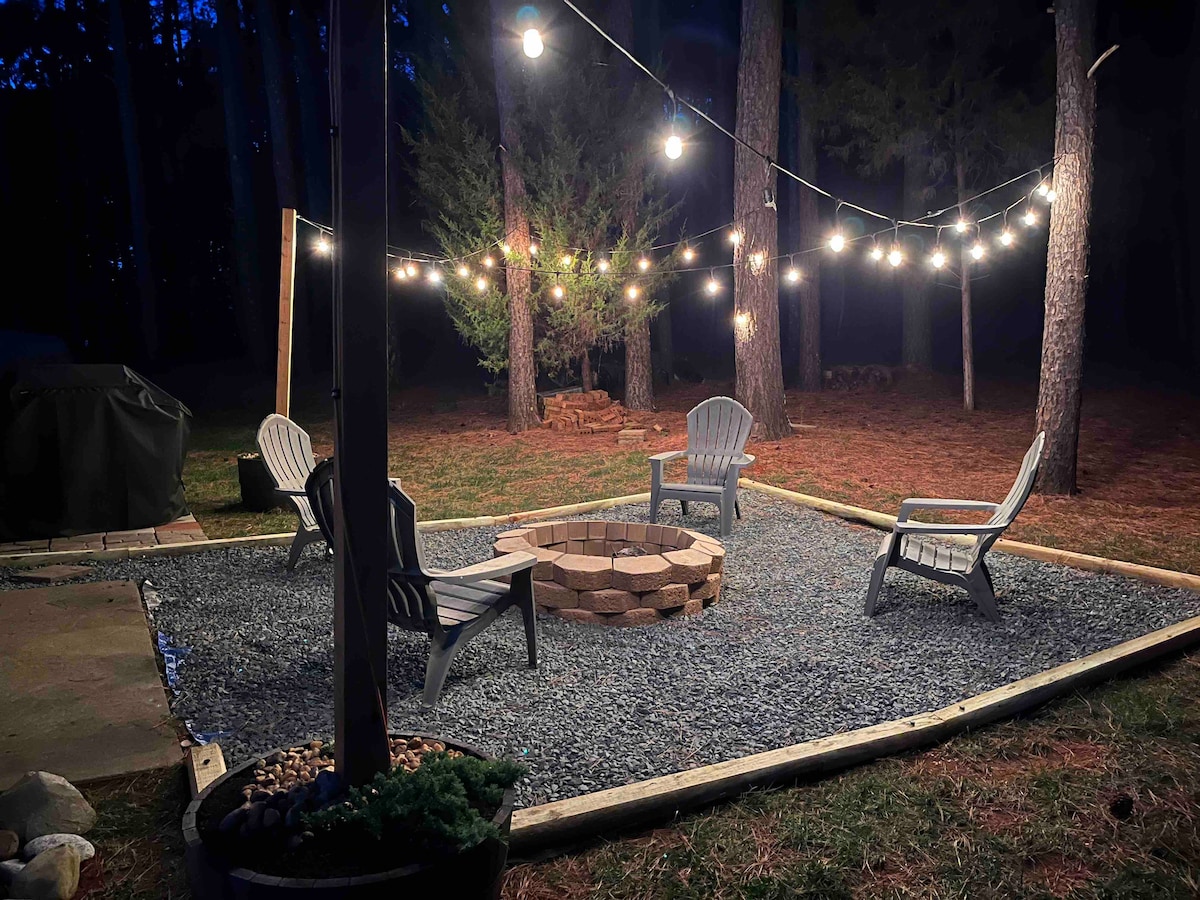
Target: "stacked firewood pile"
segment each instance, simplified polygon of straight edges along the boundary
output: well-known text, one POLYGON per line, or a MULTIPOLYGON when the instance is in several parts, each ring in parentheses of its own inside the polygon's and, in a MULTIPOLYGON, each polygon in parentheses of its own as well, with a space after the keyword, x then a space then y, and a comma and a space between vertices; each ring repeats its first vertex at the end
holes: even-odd
POLYGON ((623 428, 628 413, 621 404, 612 400, 606 391, 594 390, 587 392, 562 394, 546 397, 544 401, 544 414, 542 427, 554 430, 570 430, 588 433, 618 432, 623 428))

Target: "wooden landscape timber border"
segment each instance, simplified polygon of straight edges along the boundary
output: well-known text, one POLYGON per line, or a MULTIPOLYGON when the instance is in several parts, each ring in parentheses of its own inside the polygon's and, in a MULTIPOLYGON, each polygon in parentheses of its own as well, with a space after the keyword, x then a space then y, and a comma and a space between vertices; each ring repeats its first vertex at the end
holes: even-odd
MULTIPOLYGON (((53 551, 35 553, 0 555, 0 566, 15 568, 31 568, 54 563, 68 563, 111 560, 153 556, 174 556, 210 550, 260 546, 286 546, 291 545, 295 532, 282 533, 149 546, 93 550, 53 551)), ((634 494, 494 516, 432 520, 417 523, 421 531, 431 532, 511 524, 527 521, 565 516, 606 509, 622 505, 649 502, 650 493, 634 494)))
MULTIPOLYGON (((1200 576, 1172 570, 1132 563, 1015 541, 1000 539, 992 546, 992 550, 1098 573, 1122 575, 1165 586, 1200 592, 1200 576)), ((739 486, 856 522, 870 525, 883 530, 890 530, 896 520, 895 516, 792 491, 743 478, 739 482, 739 486)), ((939 537, 946 540, 966 544, 975 542, 973 537, 958 538, 948 535, 939 537)))
POLYGON ((928 713, 871 726, 741 758, 516 811, 513 818, 510 840, 513 854, 529 854, 652 821, 664 821, 681 812, 735 796, 747 790, 835 771, 890 755, 930 746, 965 730, 995 722, 1031 710, 1063 694, 1111 678, 1128 669, 1200 642, 1200 620, 1198 616, 928 713))
MULTIPOLYGON (((820 775, 902 752, 929 747, 967 729, 986 725, 1032 710, 1064 694, 1106 680, 1200 642, 1200 620, 1200 615, 964 700, 938 710, 682 772, 515 811, 510 837, 513 856, 539 854, 637 825, 668 820, 676 814, 732 797, 750 789, 820 775)), ((1200 592, 1200 576, 1001 539, 993 549, 1038 560, 1200 592)), ((69 551, 0 557, 0 565, 27 567, 54 562, 181 554, 225 547, 290 544, 292 533, 135 548, 95 551, 69 551)), ((433 531, 508 524, 569 515, 649 500, 645 493, 496 516, 437 520, 420 523, 422 530, 433 531)), ((742 478, 741 487, 877 528, 890 529, 895 517, 742 478)))

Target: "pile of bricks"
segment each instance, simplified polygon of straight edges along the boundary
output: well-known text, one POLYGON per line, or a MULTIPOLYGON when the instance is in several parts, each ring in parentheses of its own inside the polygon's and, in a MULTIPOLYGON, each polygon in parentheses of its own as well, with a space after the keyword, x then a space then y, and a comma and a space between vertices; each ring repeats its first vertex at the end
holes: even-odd
POLYGON ((612 400, 606 391, 594 390, 587 392, 562 394, 546 397, 544 401, 544 415, 542 427, 554 430, 571 430, 588 433, 618 432, 623 428, 627 413, 621 404, 612 400))
POLYGON ((719 600, 725 550, 718 540, 701 533, 668 526, 602 521, 544 522, 499 534, 492 550, 498 556, 522 550, 538 557, 532 573, 535 601, 539 610, 573 622, 619 626, 650 624, 668 618, 695 614, 719 600), (647 555, 627 557, 613 555, 634 546, 647 555))

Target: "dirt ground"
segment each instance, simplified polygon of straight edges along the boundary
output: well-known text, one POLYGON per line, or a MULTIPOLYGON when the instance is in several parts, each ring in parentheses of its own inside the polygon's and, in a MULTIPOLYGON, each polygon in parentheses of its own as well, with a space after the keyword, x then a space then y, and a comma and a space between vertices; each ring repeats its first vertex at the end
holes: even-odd
MULTIPOLYGON (((980 387, 978 411, 963 412, 954 380, 908 378, 889 388, 787 395, 790 420, 808 426, 793 438, 750 446, 759 459, 744 475, 766 483, 893 513, 900 500, 911 495, 1000 500, 1008 490, 1033 433, 1036 385, 985 381, 980 387)), ((1091 388, 1085 391, 1079 453, 1079 493, 1071 497, 1032 496, 1007 538, 1200 573, 1200 403, 1187 394, 1129 388, 1091 388)), ((513 436, 506 432, 502 397, 446 401, 431 391, 413 390, 392 396, 392 469, 411 475, 415 495, 431 499, 436 491, 422 458, 507 450, 525 458, 547 457, 556 462, 531 475, 559 485, 571 459, 618 453, 612 434, 585 435, 541 430, 513 436)), ((703 398, 733 391, 729 384, 681 384, 658 394, 659 411, 636 416, 639 424, 663 426, 665 433, 649 432, 644 454, 686 447, 686 412, 703 398)), ((648 473, 640 462, 619 478, 630 492, 648 489, 648 473)), ((313 428, 314 447, 322 454, 332 453, 332 430, 327 422, 313 428)), ((523 479, 512 493, 528 494, 534 486, 523 479)), ((478 512, 497 512, 526 507, 515 503, 478 512)))

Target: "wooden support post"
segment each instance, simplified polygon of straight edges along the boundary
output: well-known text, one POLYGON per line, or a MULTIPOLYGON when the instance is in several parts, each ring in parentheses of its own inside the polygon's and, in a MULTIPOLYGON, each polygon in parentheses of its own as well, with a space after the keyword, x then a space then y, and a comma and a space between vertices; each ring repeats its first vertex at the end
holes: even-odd
POLYGON ((334 70, 335 135, 334 252, 335 368, 335 513, 334 700, 337 770, 346 785, 362 785, 390 767, 387 727, 387 527, 389 512, 387 486, 387 351, 388 347, 387 188, 387 9, 384 0, 335 1, 334 70))
POLYGON ((290 416, 291 360, 292 329, 296 257, 296 209, 283 208, 281 242, 278 337, 277 354, 276 413, 285 417, 290 416))

